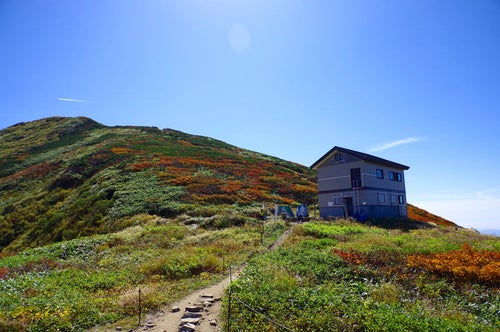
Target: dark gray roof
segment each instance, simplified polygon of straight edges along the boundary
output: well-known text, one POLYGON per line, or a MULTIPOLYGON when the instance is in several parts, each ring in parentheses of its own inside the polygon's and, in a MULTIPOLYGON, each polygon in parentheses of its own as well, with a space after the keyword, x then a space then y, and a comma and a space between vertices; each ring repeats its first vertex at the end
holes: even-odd
POLYGON ((313 164, 309 167, 314 169, 326 159, 330 156, 336 151, 352 155, 363 160, 370 162, 387 166, 399 169, 408 170, 410 166, 408 166, 394 162, 365 153, 336 146, 335 146, 313 164))

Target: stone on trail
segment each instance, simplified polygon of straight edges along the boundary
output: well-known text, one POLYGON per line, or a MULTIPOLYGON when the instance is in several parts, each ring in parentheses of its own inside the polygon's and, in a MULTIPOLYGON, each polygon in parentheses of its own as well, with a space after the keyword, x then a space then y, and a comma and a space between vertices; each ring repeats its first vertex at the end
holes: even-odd
POLYGON ((192 306, 186 306, 185 309, 186 311, 191 312, 199 312, 203 311, 203 306, 198 305, 194 305, 192 306))
POLYGON ((202 315, 202 313, 196 312, 185 312, 182 317, 183 318, 200 318, 202 315))
POLYGON ((182 318, 180 324, 180 325, 184 325, 188 323, 190 324, 197 325, 198 325, 201 319, 202 318, 182 318))
POLYGON ((179 329, 179 332, 194 332, 195 330, 195 325, 189 323, 185 323, 187 324, 183 324, 179 329))

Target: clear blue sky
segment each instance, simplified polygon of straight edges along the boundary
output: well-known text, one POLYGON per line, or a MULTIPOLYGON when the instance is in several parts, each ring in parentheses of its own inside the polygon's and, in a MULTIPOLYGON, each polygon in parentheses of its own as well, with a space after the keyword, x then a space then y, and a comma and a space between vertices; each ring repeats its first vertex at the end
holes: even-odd
POLYGON ((86 116, 107 125, 143 125, 177 129, 189 133, 213 137, 237 146, 268 154, 309 166, 335 145, 369 153, 411 166, 405 174, 409 202, 468 227, 500 229, 500 0, 390 0, 368 1, 345 0, 110 0, 60 1, 0 0, 0 128, 49 116, 86 116))

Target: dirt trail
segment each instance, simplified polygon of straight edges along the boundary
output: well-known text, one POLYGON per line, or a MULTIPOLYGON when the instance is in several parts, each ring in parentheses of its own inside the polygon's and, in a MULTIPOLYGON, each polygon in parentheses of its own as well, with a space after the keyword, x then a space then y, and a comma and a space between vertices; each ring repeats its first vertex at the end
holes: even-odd
MULTIPOLYGON (((175 332, 179 331, 179 324, 185 312, 185 307, 200 303, 200 297, 207 294, 213 295, 216 300, 212 306, 206 307, 202 314, 202 318, 198 326, 197 324, 194 332, 216 332, 221 330, 222 319, 220 315, 222 303, 220 299, 224 296, 224 291, 230 282, 229 276, 219 283, 203 289, 197 290, 185 298, 170 306, 164 308, 154 315, 148 315, 144 321, 145 326, 139 327, 134 331, 169 332, 175 332), (177 307, 181 310, 177 312, 172 312, 173 307, 177 307)), ((285 231, 269 248, 271 250, 278 248, 291 233, 291 228, 285 231)), ((232 281, 236 280, 239 276, 241 269, 237 268, 232 270, 232 281)))

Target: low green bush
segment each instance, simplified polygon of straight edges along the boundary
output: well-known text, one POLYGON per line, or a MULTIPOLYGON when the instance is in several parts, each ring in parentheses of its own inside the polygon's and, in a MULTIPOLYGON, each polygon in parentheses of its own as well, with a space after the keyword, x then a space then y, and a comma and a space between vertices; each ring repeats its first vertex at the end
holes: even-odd
MULTIPOLYGON (((457 283, 445 277, 438 278, 421 272, 406 265, 406 258, 409 253, 441 252, 453 248, 467 236, 454 230, 441 229, 404 231, 393 229, 385 229, 341 222, 340 224, 330 223, 309 223, 296 227, 290 239, 283 248, 252 259, 244 272, 231 288, 231 311, 229 316, 226 296, 224 304, 224 317, 230 316, 231 330, 252 331, 334 331, 338 330, 349 331, 497 331, 500 324, 498 313, 500 306, 500 288, 470 282, 457 283)), ((472 237, 475 247, 493 247, 488 237, 472 237)))
POLYGON ((351 235, 358 234, 362 234, 367 232, 367 227, 355 223, 349 224, 344 223, 326 222, 318 223, 320 222, 313 222, 307 223, 303 226, 306 234, 319 238, 324 238, 343 239, 351 235))
POLYGON ((39 331, 57 330, 66 331, 81 331, 96 325, 112 323, 129 316, 137 315, 138 289, 142 290, 142 307, 144 314, 187 294, 194 289, 223 278, 228 265, 237 265, 247 261, 249 257, 265 250, 267 245, 275 240, 285 227, 280 223, 270 223, 263 228, 264 244, 259 241, 262 228, 257 225, 251 225, 221 229, 193 227, 158 217, 142 214, 128 219, 132 226, 116 233, 79 238, 25 251, 18 254, 0 258, 0 330, 39 331))

